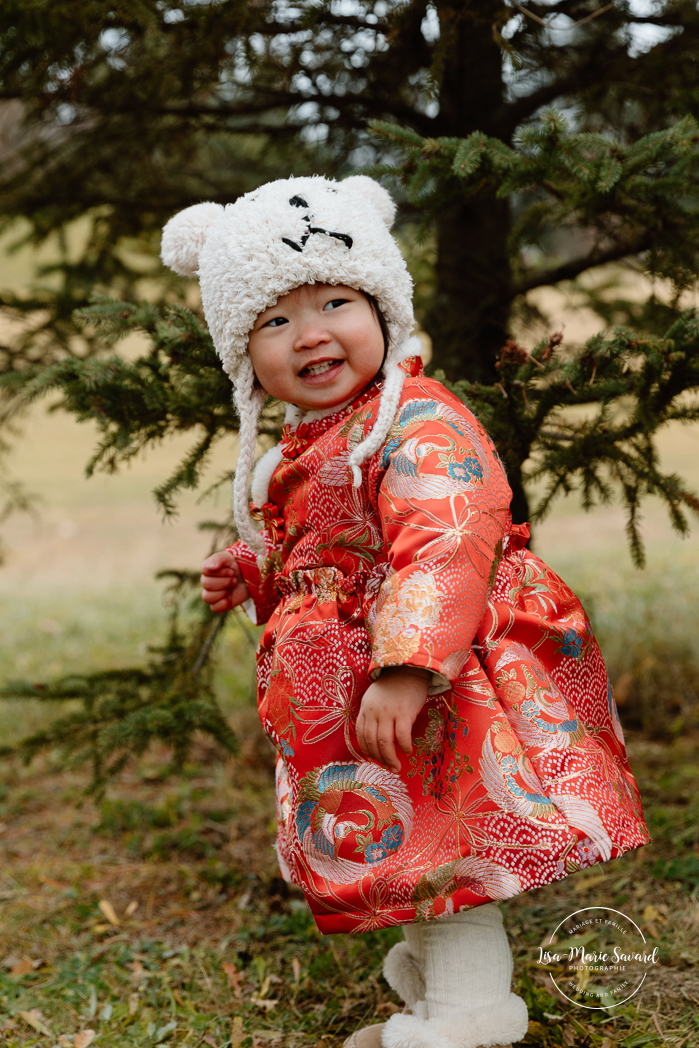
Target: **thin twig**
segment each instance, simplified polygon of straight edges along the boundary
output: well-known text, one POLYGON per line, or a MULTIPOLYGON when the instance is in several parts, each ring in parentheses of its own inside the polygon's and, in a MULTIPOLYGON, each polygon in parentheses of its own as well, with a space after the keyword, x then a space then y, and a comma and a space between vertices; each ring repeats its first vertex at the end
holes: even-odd
POLYGON ((552 28, 545 21, 535 14, 524 7, 516 0, 514 0, 514 6, 522 13, 541 25, 546 28, 552 28))
POLYGON ((221 614, 211 629, 203 645, 195 663, 192 672, 194 677, 198 678, 202 668, 217 637, 224 625, 229 613, 226 611, 221 614))
POLYGON ((514 0, 514 6, 522 13, 547 29, 554 31, 569 31, 577 28, 583 25, 614 7, 614 3, 610 3, 569 26, 555 26, 541 18, 523 6, 518 0, 514 0))
POLYGON ((657 1012, 653 1012, 652 1016, 654 1024, 663 1042, 665 1042, 665 1036, 660 1026, 657 1014, 657 1012))
POLYGON ((239 607, 238 607, 235 612, 238 624, 241 628, 246 638, 254 651, 257 647, 257 643, 253 634, 247 624, 248 618, 247 614, 239 607))
POLYGON ((583 25, 598 16, 606 12, 614 7, 614 3, 609 3, 607 6, 592 13, 572 25, 568 28, 573 29, 583 25))

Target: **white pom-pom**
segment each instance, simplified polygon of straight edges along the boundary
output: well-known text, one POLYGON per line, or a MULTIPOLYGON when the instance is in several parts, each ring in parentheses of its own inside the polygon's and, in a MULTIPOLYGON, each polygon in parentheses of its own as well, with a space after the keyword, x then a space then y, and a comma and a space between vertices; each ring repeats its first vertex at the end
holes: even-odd
POLYGON ((198 272, 200 252, 205 242, 209 227, 223 214, 224 208, 220 204, 207 202, 191 206, 181 211, 168 221, 163 230, 161 245, 161 258, 163 263, 182 276, 193 276, 198 272))
POLYGON ((368 199, 381 216, 387 227, 390 228, 395 217, 396 206, 391 196, 386 189, 373 179, 364 175, 355 175, 347 178, 342 181, 341 185, 350 187, 359 192, 368 199))

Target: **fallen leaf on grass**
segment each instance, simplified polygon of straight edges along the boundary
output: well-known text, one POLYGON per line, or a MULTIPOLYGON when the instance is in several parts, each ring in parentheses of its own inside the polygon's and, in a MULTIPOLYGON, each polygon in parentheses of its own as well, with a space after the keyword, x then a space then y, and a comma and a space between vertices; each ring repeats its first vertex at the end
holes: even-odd
POLYGON ((137 981, 145 978, 147 974, 140 960, 136 960, 132 962, 127 962, 125 966, 131 969, 132 973, 132 978, 137 981))
POLYGON ((29 1025, 37 1031, 47 1036, 51 1036, 51 1032, 46 1023, 46 1019, 38 1009, 33 1009, 29 1011, 19 1011, 17 1014, 29 1025))
POLYGON ((115 927, 120 927, 120 923, 113 905, 106 898, 99 901, 98 906, 100 910, 109 923, 115 927))
POLYGON ((65 890, 68 886, 68 885, 55 880, 43 874, 38 877, 39 882, 50 887, 60 890, 65 890))
POLYGON ((159 1044, 171 1033, 177 1029, 177 1021, 172 1021, 155 1030, 155 1043, 159 1044))
POLYGON ((93 960, 102 956, 110 950, 115 945, 129 940, 129 935, 127 934, 112 935, 108 940, 91 952, 91 957, 93 960))
POLYGON ((644 925, 651 936, 656 939, 660 938, 656 925, 657 921, 663 922, 665 919, 656 907, 649 903, 644 909, 643 914, 644 925))
POLYGON ((135 912, 139 905, 138 900, 132 900, 127 906, 125 912, 125 917, 131 917, 135 912))
POLYGON ((20 960, 11 968, 10 975, 12 977, 20 977, 34 971, 34 963, 30 960, 25 958, 25 959, 20 960))
POLYGON ((218 1043, 211 1034, 206 1034, 203 1038, 204 1042, 213 1048, 218 1048, 218 1043))
POLYGON ((250 1003, 267 1010, 270 1011, 279 1003, 277 999, 265 999, 254 997, 250 997, 250 1003))
POLYGON ((593 886, 597 885, 609 877, 609 874, 601 874, 599 875, 583 877, 579 878, 572 889, 577 893, 584 891, 593 886))
POLYGON ((267 994, 272 983, 282 983, 283 980, 278 976, 270 973, 266 975, 260 989, 259 996, 260 999, 266 998, 267 994))
POLYGON ((90 1029, 86 1029, 78 1033, 75 1037, 73 1043, 73 1048, 87 1048, 95 1037, 96 1035, 96 1031, 90 1029))
POLYGON ((244 1036, 242 1017, 236 1015, 233 1019, 230 1042, 231 1048, 239 1048, 241 1047, 244 1036))
POLYGON ((240 976, 235 965, 231 962, 222 962, 221 966, 226 976, 228 987, 234 989, 236 996, 240 997, 242 996, 242 992, 240 984, 240 976))
POLYGON ((291 962, 292 966, 293 976, 295 985, 298 986, 300 981, 301 969, 301 965, 299 959, 296 957, 294 957, 291 962))

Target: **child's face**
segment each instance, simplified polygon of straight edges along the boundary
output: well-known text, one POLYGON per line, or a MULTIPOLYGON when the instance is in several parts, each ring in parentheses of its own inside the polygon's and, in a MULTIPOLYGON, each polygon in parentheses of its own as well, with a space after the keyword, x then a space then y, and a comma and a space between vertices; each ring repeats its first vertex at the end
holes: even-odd
POLYGON ((249 351, 255 373, 261 385, 270 395, 306 410, 329 408, 349 400, 369 383, 381 367, 384 351, 383 335, 378 320, 366 298, 358 291, 342 285, 308 284, 293 290, 257 317, 249 338, 249 351))

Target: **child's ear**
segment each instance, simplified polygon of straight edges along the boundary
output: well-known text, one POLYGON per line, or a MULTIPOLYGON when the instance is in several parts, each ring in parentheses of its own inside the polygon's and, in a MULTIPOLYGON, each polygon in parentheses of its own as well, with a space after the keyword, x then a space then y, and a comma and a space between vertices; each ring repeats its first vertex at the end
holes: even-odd
POLYGON ((209 228, 224 212, 223 206, 217 203, 207 202, 191 206, 181 211, 168 221, 163 230, 161 245, 161 258, 163 263, 182 276, 194 276, 198 272, 200 252, 204 245, 209 228))
POLYGON ((379 213, 388 228, 392 225, 396 211, 396 206, 388 191, 375 180, 365 175, 354 175, 342 180, 341 185, 350 187, 354 190, 360 192, 374 207, 379 213))

